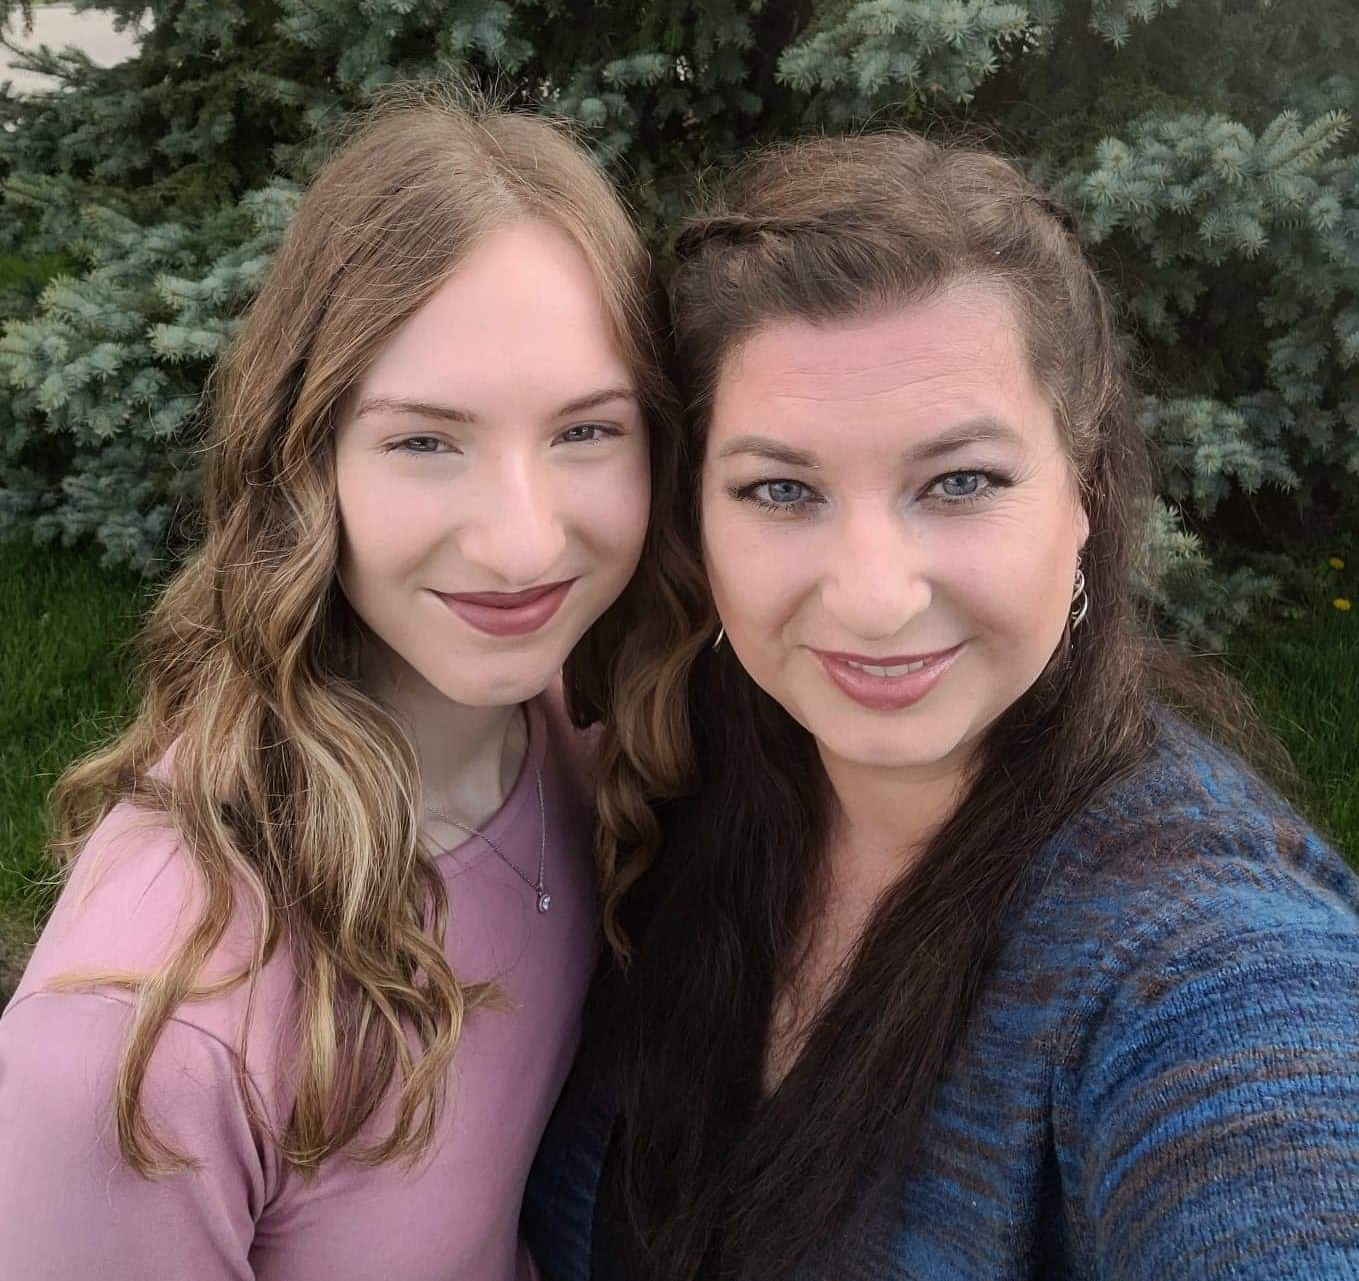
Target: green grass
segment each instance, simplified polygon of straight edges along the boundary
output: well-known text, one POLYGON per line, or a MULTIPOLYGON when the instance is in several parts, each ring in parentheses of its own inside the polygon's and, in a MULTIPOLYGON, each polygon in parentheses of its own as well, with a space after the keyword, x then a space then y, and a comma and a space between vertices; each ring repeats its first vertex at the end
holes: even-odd
POLYGON ((1359 868, 1359 589, 1345 596, 1357 606, 1346 613, 1334 608, 1328 593, 1299 618, 1257 625, 1234 638, 1228 654, 1229 665, 1250 690, 1262 715, 1283 741, 1297 767, 1300 789, 1294 800, 1359 868))
POLYGON ((40 916, 50 896, 41 886, 52 874, 44 853, 47 838, 46 793, 65 765, 104 738, 134 710, 133 681, 125 644, 135 630, 146 595, 135 576, 102 570, 88 553, 0 542, 0 817, 0 914, 21 922, 40 916))
MULTIPOLYGON (((0 543, 0 805, 0 914, 14 921, 38 920, 50 897, 41 884, 52 874, 43 852, 46 840, 45 794, 66 763, 103 739, 133 712, 134 692, 126 646, 148 597, 146 588, 132 575, 101 570, 90 553, 0 543)), ((1345 594, 1359 602, 1359 573, 1349 569, 1322 574, 1314 609, 1275 623, 1261 624, 1235 640, 1228 658, 1294 756, 1304 786, 1298 800, 1307 814, 1359 866, 1359 607, 1345 613, 1330 606, 1331 597, 1345 594)))

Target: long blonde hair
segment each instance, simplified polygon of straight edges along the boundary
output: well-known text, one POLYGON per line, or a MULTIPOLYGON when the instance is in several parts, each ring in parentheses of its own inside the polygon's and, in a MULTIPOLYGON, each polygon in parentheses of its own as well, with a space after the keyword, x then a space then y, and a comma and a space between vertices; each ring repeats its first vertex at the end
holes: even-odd
MULTIPOLYGON (((494 995, 487 985, 459 982, 442 950, 448 914, 443 881, 419 838, 420 786, 416 753, 400 723, 356 684, 366 633, 336 584, 338 519, 332 450, 337 415, 379 348, 440 286, 482 236, 518 220, 542 220, 570 234, 593 268, 614 334, 653 425, 667 413, 648 255, 613 189, 570 134, 540 116, 496 110, 449 90, 425 89, 390 96, 362 118, 310 186, 264 284, 217 376, 202 544, 169 583, 141 635, 147 684, 137 720, 114 743, 70 767, 53 791, 54 855, 69 863, 113 805, 123 800, 167 816, 203 891, 203 907, 178 949, 153 973, 67 976, 62 985, 102 983, 135 993, 134 1015, 116 1081, 116 1128, 124 1158, 148 1178, 194 1163, 152 1132, 141 1107, 141 1089, 157 1039, 177 1006, 253 982, 283 939, 288 943, 302 1001, 294 1109, 278 1141, 285 1160, 307 1174, 352 1141, 394 1088, 397 1107, 390 1133, 352 1153, 369 1162, 418 1157, 431 1139, 448 1069, 466 1015, 494 995), (204 972, 234 918, 247 907, 255 929, 250 960, 227 977, 209 982, 204 972), (173 745, 172 768, 151 774, 173 745)), ((597 637, 589 640, 594 663, 608 665, 597 637)))

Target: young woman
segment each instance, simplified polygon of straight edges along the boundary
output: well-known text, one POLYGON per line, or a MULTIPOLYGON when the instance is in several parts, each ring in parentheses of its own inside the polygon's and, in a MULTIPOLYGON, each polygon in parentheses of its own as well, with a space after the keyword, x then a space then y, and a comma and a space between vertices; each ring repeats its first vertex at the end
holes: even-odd
POLYGON ((530 1231, 551 1277, 569 1281, 819 1278, 1259 1279, 1359 1277, 1359 881, 1256 774, 1168 708, 1187 709, 1224 739, 1245 711, 1139 634, 1128 585, 1149 498, 1144 445, 1133 419, 1108 305, 1078 246, 1041 195, 998 157, 887 134, 782 147, 748 161, 719 205, 682 235, 672 293, 695 479, 661 514, 689 548, 686 644, 637 656, 649 673, 605 732, 605 854, 614 862, 609 931, 630 962, 602 978, 578 1069, 546 1137, 528 1200, 530 1231))
MULTIPOLYGON (((432 94, 379 109, 316 177, 220 376, 202 546, 171 583, 148 626, 146 700, 128 732, 65 776, 55 795, 61 840, 80 856, 0 1028, 0 1272, 23 1277, 296 1281, 387 1275, 407 1281, 511 1281, 531 1271, 517 1228, 523 1180, 573 1051, 598 936, 581 745, 560 701, 561 666, 581 720, 602 708, 621 636, 612 606, 633 577, 649 521, 649 428, 663 423, 666 396, 653 344, 647 255, 616 197, 582 149, 540 118, 455 107, 432 94)), ((649 568, 631 589, 656 600, 649 568)))

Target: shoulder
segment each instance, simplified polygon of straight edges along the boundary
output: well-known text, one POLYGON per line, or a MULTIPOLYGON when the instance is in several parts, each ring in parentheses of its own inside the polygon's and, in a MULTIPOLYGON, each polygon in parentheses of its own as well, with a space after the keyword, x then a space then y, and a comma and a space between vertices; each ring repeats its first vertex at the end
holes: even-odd
POLYGON ((1359 878, 1299 815, 1244 764, 1181 723, 1166 720, 1150 760, 1080 815, 1051 843, 1047 885, 1034 904, 1035 938, 1048 947, 1055 1016, 1042 1033, 1050 1050, 1051 1127, 1074 1222, 1110 1276, 1172 1275, 1189 1249, 1200 1250, 1202 1222, 1227 1224, 1217 1262, 1202 1275, 1302 1275, 1353 1258, 1354 1181, 1334 1176, 1359 1160, 1359 1071, 1354 1030, 1359 1023, 1359 878), (1319 1228, 1307 1244, 1296 1237, 1296 1215, 1305 1211, 1319 1228))
MULTIPOLYGON (((1076 815, 1039 853, 1002 952, 1005 964, 1031 988, 1047 993, 1058 1037, 1069 1049, 1086 1038, 1117 1006, 1170 997, 1181 979, 1188 984, 1171 1003, 1222 982, 1239 983, 1241 1001, 1249 1001, 1248 983, 1273 983, 1277 993, 1304 981, 1354 983, 1359 952, 1359 877, 1316 831, 1242 762, 1177 720, 1163 719, 1154 750, 1144 764, 1076 815)), ((1220 993, 1219 1012, 1231 1004, 1220 993)))
POLYGON ((1126 926, 1183 930, 1233 924, 1237 928, 1268 919, 1327 920, 1346 933, 1359 925, 1359 877, 1290 804, 1237 757, 1169 714, 1160 716, 1154 751, 1136 771, 1113 785, 1059 831, 1040 854, 1034 874, 1095 915, 1116 914, 1126 926))
MULTIPOLYGON (((113 1007, 131 1008, 132 997, 124 990, 97 981, 97 975, 143 975, 157 972, 175 954, 201 913, 205 900, 203 881, 179 833, 165 814, 123 801, 115 805, 90 835, 75 862, 6 1013, 39 998, 44 1005, 60 1005, 103 1026, 121 1017, 113 1007), (56 980, 89 975, 90 984, 56 990, 56 980)), ((249 1044, 248 1071, 272 1074, 278 1050, 270 1026, 287 1025, 294 993, 290 958, 281 946, 252 986, 243 984, 206 999, 183 1004, 173 1017, 177 1025, 233 1050, 249 1044), (246 1035, 258 1028, 266 1034, 246 1035)), ((223 939, 203 967, 204 979, 222 978, 246 967, 259 933, 249 894, 237 893, 223 939)))
POLYGON ((142 970, 162 964, 201 904, 202 896, 177 832, 165 814, 124 801, 117 803, 90 834, 71 867, 65 885, 37 945, 15 999, 42 986, 56 976, 76 969, 142 970))
MULTIPOLYGON (((136 1185, 118 1154, 114 1110, 123 1059, 134 1020, 134 996, 100 977, 154 973, 165 963, 201 909, 202 895, 179 837, 164 815, 123 802, 115 806, 90 836, 77 859, 15 995, 0 1017, 0 1108, 13 1122, 5 1134, 10 1161, 0 1161, 0 1183, 13 1192, 20 1165, 32 1160, 36 1178, 60 1168, 68 1196, 122 1196, 120 1189, 136 1185), (80 980, 73 986, 57 986, 57 979, 80 980)), ((246 994, 239 990, 181 1006, 162 1028, 147 1063, 140 1099, 153 1132, 207 1162, 213 1173, 205 1188, 229 1177, 263 1188, 265 1174, 252 1116, 255 1109, 276 1125, 282 1114, 281 1093, 260 1089, 268 1076, 251 1065, 269 1058, 262 1043, 243 1059, 246 994)), ((210 963, 211 972, 224 972, 246 941, 237 936, 210 963)))

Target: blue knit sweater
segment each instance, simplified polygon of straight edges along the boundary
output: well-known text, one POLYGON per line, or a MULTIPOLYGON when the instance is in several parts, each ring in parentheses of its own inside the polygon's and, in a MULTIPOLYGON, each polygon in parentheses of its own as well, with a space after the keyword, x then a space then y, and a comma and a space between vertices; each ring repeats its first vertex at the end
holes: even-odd
MULTIPOLYGON (((1359 879, 1283 801, 1232 758, 1179 724, 1165 723, 1153 758, 1047 842, 1035 864, 1032 890, 1007 922, 994 968, 935 1103, 918 1162, 901 1176, 900 1193, 836 1261, 836 1281, 988 1281, 1330 1280, 1359 1277, 1359 879)), ((544 1138, 526 1199, 525 1228, 545 1281, 583 1281, 592 1276, 595 1194, 612 1124, 608 1084, 576 1073, 544 1138)))

